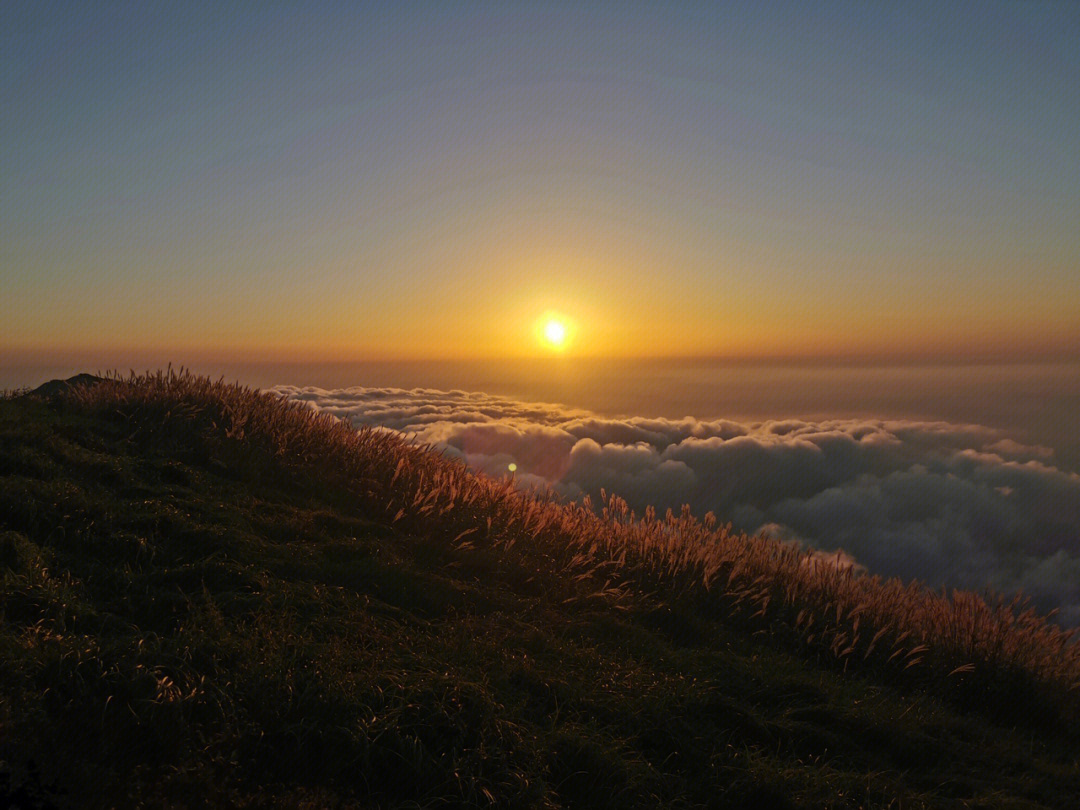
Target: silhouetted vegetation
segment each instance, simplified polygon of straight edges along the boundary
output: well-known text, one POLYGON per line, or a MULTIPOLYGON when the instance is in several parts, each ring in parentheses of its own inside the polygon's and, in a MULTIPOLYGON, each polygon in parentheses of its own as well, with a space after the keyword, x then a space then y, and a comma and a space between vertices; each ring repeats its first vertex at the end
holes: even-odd
POLYGON ((267 394, 170 371, 0 400, 0 646, 0 792, 50 805, 427 806, 454 804, 513 806, 937 807, 1067 807, 1079 791, 1080 650, 1069 634, 1022 604, 864 576, 807 550, 735 533, 711 516, 634 514, 615 496, 597 508, 519 491, 384 430, 361 429, 267 394))

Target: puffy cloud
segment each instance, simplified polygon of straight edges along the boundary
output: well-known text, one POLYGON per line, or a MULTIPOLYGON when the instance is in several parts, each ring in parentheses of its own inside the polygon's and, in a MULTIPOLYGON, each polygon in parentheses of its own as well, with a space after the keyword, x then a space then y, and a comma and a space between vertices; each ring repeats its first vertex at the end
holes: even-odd
POLYGON ((1021 444, 997 430, 977 425, 889 420, 779 420, 745 423, 723 420, 612 418, 548 403, 527 403, 476 392, 361 388, 333 390, 279 386, 274 391, 360 425, 400 431, 494 476, 505 476, 513 463, 518 484, 552 488, 566 498, 597 497, 601 488, 624 497, 639 514, 647 505, 677 510, 687 502, 699 516, 710 510, 745 531, 804 542, 820 550, 822 563, 863 566, 873 573, 918 579, 932 586, 1027 592, 1044 608, 1061 607, 1063 622, 1080 624, 1080 475, 1056 467, 1051 448, 1021 444))

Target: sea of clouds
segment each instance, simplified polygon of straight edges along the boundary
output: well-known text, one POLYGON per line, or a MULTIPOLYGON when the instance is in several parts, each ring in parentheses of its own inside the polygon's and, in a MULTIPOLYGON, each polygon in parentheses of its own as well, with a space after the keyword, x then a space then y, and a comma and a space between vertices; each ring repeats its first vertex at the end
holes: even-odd
POLYGON ((626 499, 639 514, 647 505, 678 510, 686 502, 699 517, 710 511, 740 530, 803 543, 827 551, 843 550, 872 573, 920 580, 932 586, 1026 592, 1043 610, 1058 607, 1063 625, 1080 625, 1080 475, 1057 468, 1051 448, 1018 443, 998 430, 978 425, 888 420, 776 420, 744 423, 725 420, 612 418, 553 404, 522 402, 482 393, 423 389, 355 388, 333 390, 279 386, 270 390, 361 425, 376 426, 402 432, 492 476, 507 476, 513 463, 518 484, 552 488, 565 498, 598 497, 601 487, 626 499))

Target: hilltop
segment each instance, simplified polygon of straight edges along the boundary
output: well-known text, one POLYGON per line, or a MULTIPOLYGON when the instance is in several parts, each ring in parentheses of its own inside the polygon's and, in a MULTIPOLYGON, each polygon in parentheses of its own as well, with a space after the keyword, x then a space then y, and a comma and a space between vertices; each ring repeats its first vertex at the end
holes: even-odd
POLYGON ((1080 792, 1080 651, 1071 636, 1023 604, 866 577, 796 547, 736 533, 712 516, 632 514, 616 496, 595 507, 517 491, 385 430, 362 430, 267 394, 172 372, 126 379, 86 379, 0 400, 0 803, 25 807, 231 806, 246 807, 933 807, 1071 808, 1080 792))

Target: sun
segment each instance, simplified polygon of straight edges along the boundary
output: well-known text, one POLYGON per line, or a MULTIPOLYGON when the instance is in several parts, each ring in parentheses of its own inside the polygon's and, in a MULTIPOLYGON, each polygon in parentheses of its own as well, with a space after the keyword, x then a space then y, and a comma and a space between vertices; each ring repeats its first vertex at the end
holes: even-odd
POLYGON ((544 336, 547 342, 555 347, 561 347, 565 344, 567 333, 566 325, 561 320, 555 319, 549 319, 544 326, 544 336))
POLYGON ((549 352, 562 353, 568 350, 571 345, 577 343, 578 333, 577 323, 560 312, 555 310, 548 310, 533 322, 533 335, 538 344, 549 352))

